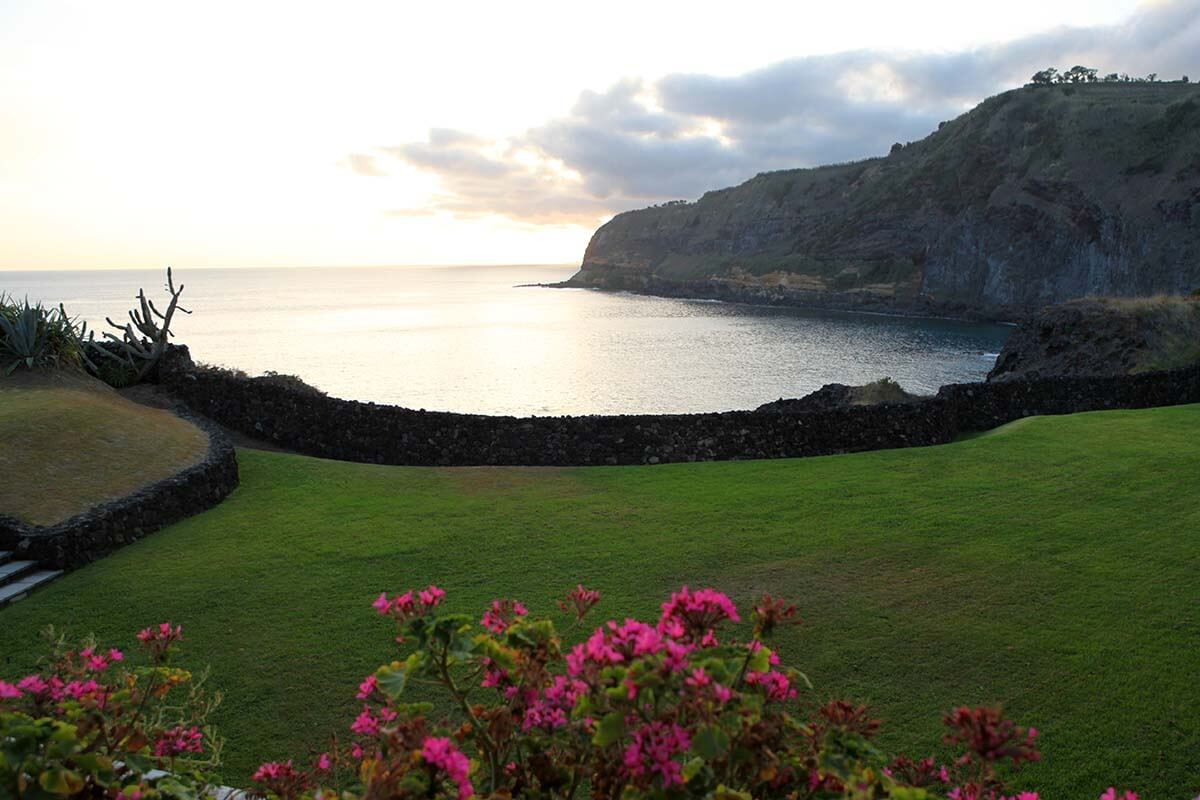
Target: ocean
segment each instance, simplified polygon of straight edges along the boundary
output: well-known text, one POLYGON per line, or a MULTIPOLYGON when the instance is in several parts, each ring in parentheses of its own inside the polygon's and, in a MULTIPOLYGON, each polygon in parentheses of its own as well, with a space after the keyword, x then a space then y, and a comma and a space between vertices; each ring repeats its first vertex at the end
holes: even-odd
MULTIPOLYGON (((571 266, 436 267, 248 269, 179 269, 174 278, 186 286, 181 303, 194 314, 177 316, 173 329, 197 361, 259 373, 266 371, 294 374, 333 396, 433 410, 516 415, 679 413, 753 408, 772 399, 802 396, 828 383, 862 384, 887 375, 915 393, 934 393, 942 384, 980 380, 986 374, 1012 328, 998 325, 868 314, 772 308, 519 285, 562 281, 576 270, 571 266)), ((165 297, 165 271, 0 272, 0 292, 58 305, 102 331, 106 315, 121 322, 141 286, 152 300, 165 297)))

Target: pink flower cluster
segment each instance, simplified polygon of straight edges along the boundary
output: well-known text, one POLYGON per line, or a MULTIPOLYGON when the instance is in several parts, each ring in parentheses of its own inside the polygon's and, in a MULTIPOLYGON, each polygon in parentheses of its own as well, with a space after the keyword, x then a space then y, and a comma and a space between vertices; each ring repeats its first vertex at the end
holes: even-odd
POLYGON ((745 682, 750 685, 756 685, 763 688, 768 699, 781 702, 795 698, 797 694, 797 690, 791 686, 790 679, 782 673, 773 670, 765 673, 748 672, 745 677, 745 682))
POLYGON ((66 699, 77 700, 87 699, 102 703, 107 695, 106 688, 93 679, 64 681, 55 674, 47 680, 36 674, 31 674, 22 679, 15 685, 0 680, 0 699, 17 699, 26 693, 36 701, 52 700, 56 702, 66 699))
POLYGON ((581 621, 591 608, 600 601, 601 595, 599 591, 586 589, 582 584, 578 585, 566 595, 564 599, 559 600, 557 604, 562 612, 572 614, 577 621, 581 621))
POLYGON ((726 705, 732 697, 732 690, 711 679, 702 667, 696 667, 685 680, 685 685, 691 689, 698 695, 711 695, 719 707, 726 705))
POLYGON ((588 683, 575 678, 559 675, 554 678, 550 686, 546 687, 540 696, 535 697, 525 711, 522 723, 522 729, 527 731, 535 727, 550 731, 568 724, 568 716, 576 704, 579 697, 587 693, 589 689, 588 683))
MULTIPOLYGON (((417 591, 411 590, 388 599, 386 592, 381 592, 372 605, 380 616, 390 616, 402 623, 423 616, 440 604, 445 595, 443 590, 434 585, 430 585, 426 589, 417 591)), ((403 642, 403 637, 397 637, 396 642, 403 642)))
POLYGON ((740 618, 734 605, 727 595, 712 589, 701 589, 693 592, 685 585, 661 606, 662 612, 658 626, 659 630, 679 639, 689 639, 701 642, 702 646, 711 646, 716 644, 712 629, 722 621, 739 622, 740 618))
POLYGON ((626 773, 630 778, 637 779, 656 774, 665 788, 682 785, 681 764, 674 759, 678 754, 686 752, 690 746, 690 738, 686 730, 677 724, 653 721, 635 729, 630 743, 623 754, 623 762, 626 773))
POLYGON ((152 626, 144 629, 137 634, 138 641, 148 645, 154 643, 166 645, 183 639, 181 625, 171 626, 170 622, 163 622, 156 627, 152 626))
POLYGON ((156 757, 173 757, 182 753, 203 753, 203 736, 198 727, 194 726, 186 729, 180 725, 164 731, 160 731, 156 739, 153 752, 156 757))
POLYGON ((445 771, 458 788, 458 800, 465 800, 475 793, 469 777, 470 766, 467 757, 453 746, 448 738, 434 737, 427 737, 424 741, 421 754, 425 761, 429 764, 445 771))
POLYGON ((350 727, 351 731, 362 736, 373 736, 379 733, 381 723, 390 723, 398 717, 398 713, 389 707, 385 706, 378 709, 377 715, 373 714, 369 706, 364 705, 363 709, 350 727))
POLYGON ((1099 800, 1138 800, 1138 794, 1128 790, 1118 795, 1116 788, 1109 786, 1105 792, 1101 794, 1099 800))
POLYGON ((520 618, 527 616, 528 612, 525 606, 519 601, 508 599, 497 599, 492 601, 490 608, 483 614, 481 621, 482 626, 496 634, 503 634, 513 622, 520 618))
POLYGON ((104 671, 113 663, 123 661, 124 657, 123 653, 117 648, 112 648, 108 651, 107 658, 103 655, 97 654, 93 647, 88 647, 81 650, 78 655, 83 662, 86 669, 97 672, 104 671))
POLYGON ((285 762, 270 762, 261 764, 251 778, 254 782, 262 785, 266 791, 272 792, 276 795, 283 798, 294 797, 301 793, 308 785, 307 775, 294 767, 293 761, 289 759, 285 762))
POLYGON ((677 672, 687 667, 687 656, 697 648, 694 644, 676 642, 671 634, 636 620, 626 619, 621 625, 611 620, 595 630, 588 640, 575 646, 566 658, 568 674, 574 677, 609 665, 625 663, 634 658, 664 653, 664 667, 671 672, 677 672))

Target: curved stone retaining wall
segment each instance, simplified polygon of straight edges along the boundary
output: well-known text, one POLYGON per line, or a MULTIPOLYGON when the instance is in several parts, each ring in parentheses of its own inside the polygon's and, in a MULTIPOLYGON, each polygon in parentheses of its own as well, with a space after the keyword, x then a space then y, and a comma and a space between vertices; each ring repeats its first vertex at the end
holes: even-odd
POLYGON ((800 413, 738 412, 678 415, 543 417, 516 418, 419 411, 332 398, 269 381, 215 369, 194 369, 189 367, 163 371, 163 385, 195 411, 245 434, 313 456, 381 464, 445 466, 484 465, 608 465, 808 456, 945 443, 964 432, 984 430, 1024 416, 1113 408, 1130 408, 1200 402, 1200 366, 1126 377, 1056 378, 988 384, 962 384, 943 387, 937 396, 921 402, 845 408, 800 413))
POLYGON ((95 507, 81 514, 51 526, 34 526, 0 515, 0 549, 12 550, 18 558, 38 561, 42 566, 60 569, 74 569, 99 558, 124 545, 137 540, 168 525, 213 507, 222 500, 238 485, 239 477, 234 449, 224 434, 207 422, 185 413, 180 415, 206 430, 209 436, 209 447, 204 460, 173 476, 157 482, 123 498, 95 507))

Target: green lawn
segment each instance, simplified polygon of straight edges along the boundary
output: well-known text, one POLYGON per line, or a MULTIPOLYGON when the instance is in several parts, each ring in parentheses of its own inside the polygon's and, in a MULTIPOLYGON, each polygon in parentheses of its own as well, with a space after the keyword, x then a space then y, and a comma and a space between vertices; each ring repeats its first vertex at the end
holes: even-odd
POLYGON ((120 498, 199 462, 208 450, 208 436, 194 425, 166 411, 132 403, 104 385, 83 376, 19 373, 9 377, 0 376, 0 512, 42 527, 59 522, 104 501, 120 498))
POLYGON ((1021 723, 1038 726, 1045 760, 1022 774, 1048 798, 1095 798, 1109 783, 1140 789, 1144 798, 1193 798, 1200 782, 1200 406, 1033 419, 949 446, 799 460, 579 469, 487 468, 434 469, 367 466, 241 450, 243 485, 218 508, 166 530, 73 574, 0 614, 0 677, 20 675, 39 653, 36 630, 51 622, 128 646, 137 627, 167 618, 185 625, 187 664, 212 666, 212 682, 227 694, 216 720, 229 739, 225 778, 243 784, 257 760, 303 754, 334 730, 344 733, 354 714, 356 681, 390 655, 391 630, 368 606, 378 592, 435 582, 447 589, 450 609, 475 611, 494 596, 517 596, 537 611, 578 580, 603 590, 605 615, 652 615, 666 592, 683 583, 721 587, 743 605, 764 589, 793 597, 807 620, 782 640, 785 659, 808 672, 819 696, 848 695, 871 702, 885 722, 885 746, 929 752, 940 738, 940 714, 954 703, 1002 702, 1021 723))

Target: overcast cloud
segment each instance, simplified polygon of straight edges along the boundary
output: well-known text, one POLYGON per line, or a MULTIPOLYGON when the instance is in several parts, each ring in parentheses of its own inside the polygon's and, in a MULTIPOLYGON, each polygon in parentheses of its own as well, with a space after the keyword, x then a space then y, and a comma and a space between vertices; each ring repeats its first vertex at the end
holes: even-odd
POLYGON ((1200 78, 1200 0, 1178 0, 1147 7, 1119 26, 1060 29, 972 51, 938 54, 862 51, 790 59, 733 78, 696 74, 670 74, 652 83, 626 78, 603 92, 583 91, 571 111, 505 141, 491 141, 467 132, 433 128, 426 141, 406 143, 348 157, 349 168, 366 177, 385 173, 393 160, 437 174, 443 189, 431 208, 464 217, 499 215, 530 223, 593 225, 600 216, 671 199, 694 199, 707 190, 738 183, 761 171, 847 161, 885 154, 893 142, 917 140, 992 94, 1024 84, 1032 73, 1049 65, 1064 69, 1077 64, 1139 76, 1156 71, 1162 79, 1200 78))

